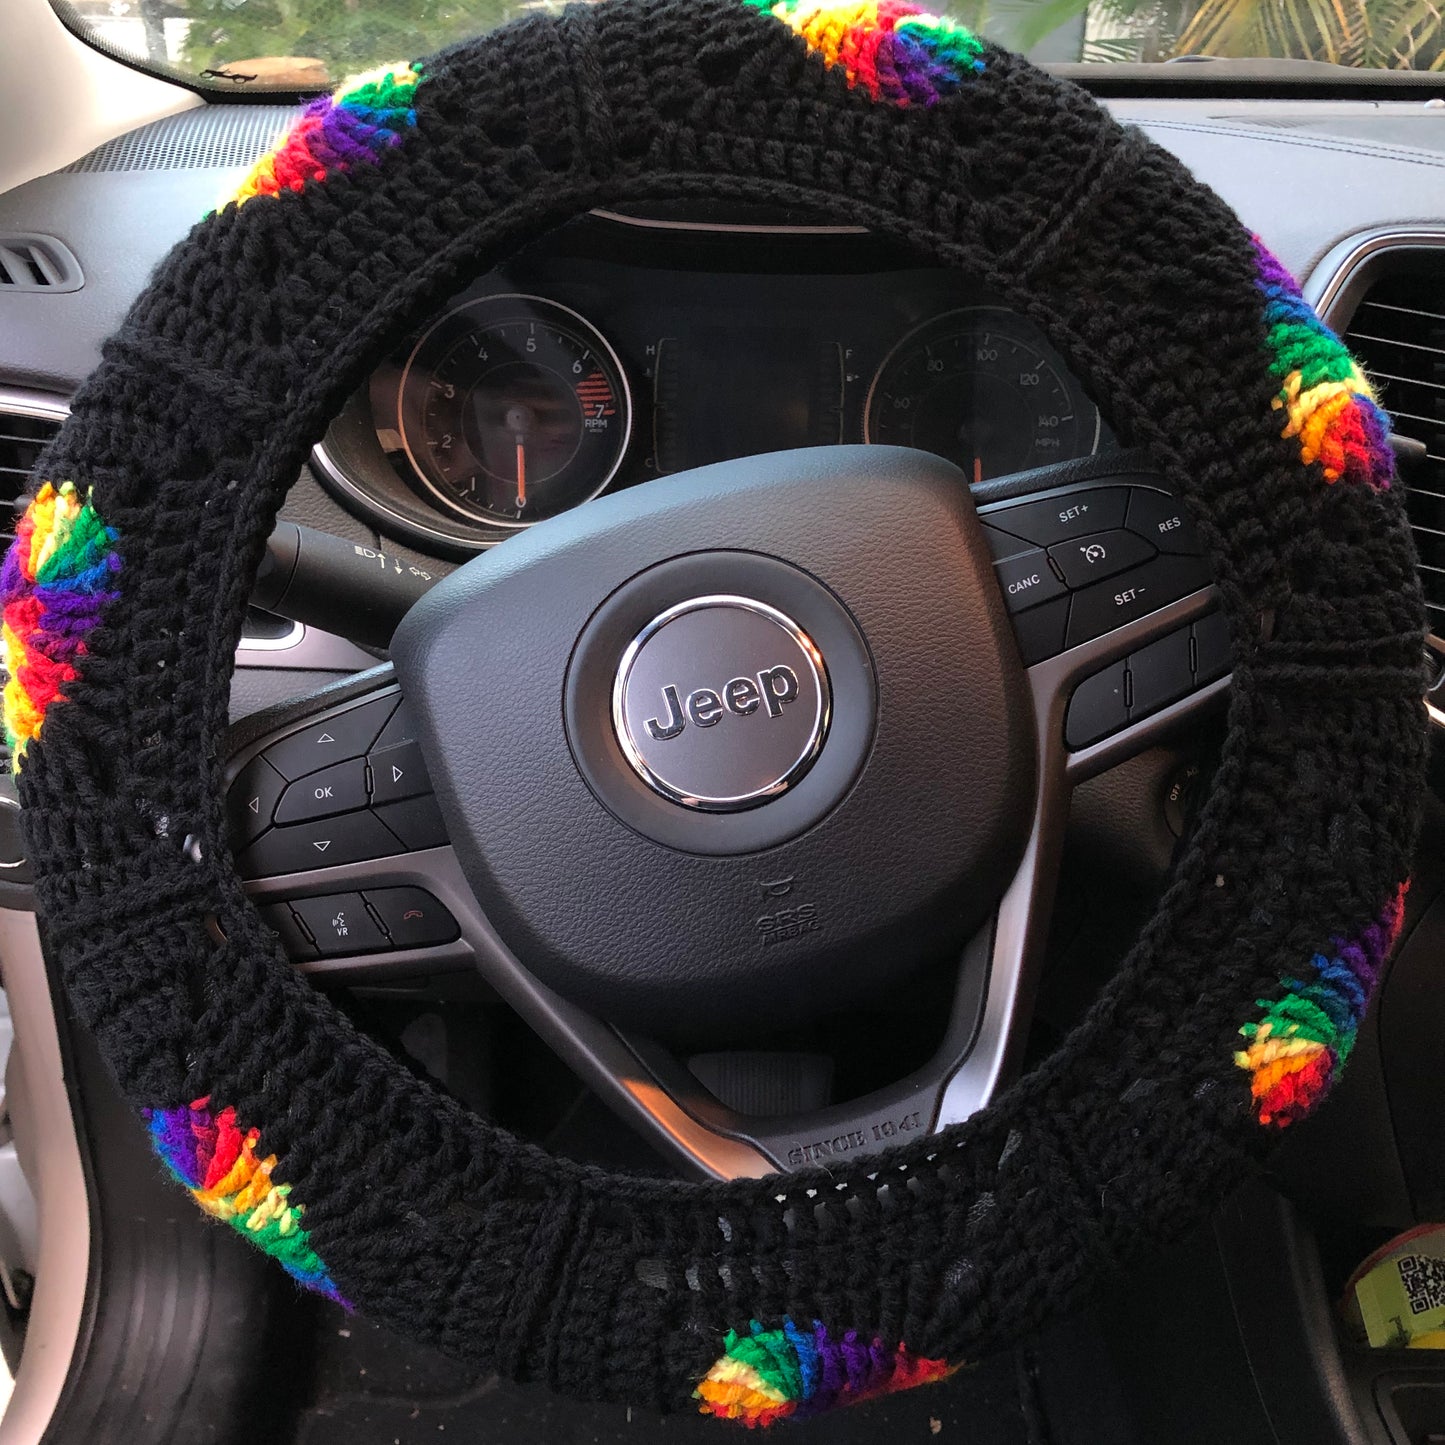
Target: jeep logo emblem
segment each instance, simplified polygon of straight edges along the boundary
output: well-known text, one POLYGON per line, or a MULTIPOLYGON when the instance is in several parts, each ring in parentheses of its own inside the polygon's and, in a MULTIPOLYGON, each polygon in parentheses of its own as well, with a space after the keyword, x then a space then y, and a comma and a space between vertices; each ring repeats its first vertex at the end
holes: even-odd
POLYGON ((821 751, 830 717, 830 693, 825 664, 811 638, 790 618, 766 604, 742 597, 720 595, 691 599, 660 614, 631 643, 619 663, 612 698, 613 725, 622 755, 645 784, 674 803, 706 811, 732 811, 765 803, 796 784, 821 751))
POLYGON ((680 736, 688 724, 703 728, 715 726, 728 712, 740 717, 750 716, 765 707, 764 716, 778 718, 784 706, 798 700, 800 689, 797 673, 783 663, 757 673, 756 680, 746 677, 732 678, 720 691, 705 687, 694 690, 681 702, 677 687, 670 684, 663 689, 666 719, 649 718, 644 726, 653 740, 666 741, 680 736))

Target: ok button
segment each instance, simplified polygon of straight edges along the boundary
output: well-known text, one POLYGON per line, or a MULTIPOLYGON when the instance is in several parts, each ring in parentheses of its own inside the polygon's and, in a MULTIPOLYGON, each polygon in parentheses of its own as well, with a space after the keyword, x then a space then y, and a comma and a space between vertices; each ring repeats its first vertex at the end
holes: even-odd
POLYGON ((300 778, 290 784, 282 796, 275 815, 275 823, 282 825, 300 822, 365 808, 368 803, 364 760, 359 758, 342 762, 300 778))

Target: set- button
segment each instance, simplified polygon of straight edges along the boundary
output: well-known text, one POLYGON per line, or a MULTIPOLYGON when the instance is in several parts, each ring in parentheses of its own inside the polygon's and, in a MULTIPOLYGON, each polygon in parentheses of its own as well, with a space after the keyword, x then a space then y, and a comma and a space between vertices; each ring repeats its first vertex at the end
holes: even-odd
POLYGON ((395 692, 356 705, 270 742, 238 774, 228 794, 228 814, 240 871, 244 877, 262 877, 372 859, 445 844, 446 833, 405 702, 395 692))
POLYGON ((981 512, 998 579, 1027 666, 1090 640, 1208 585, 1209 577, 1195 530, 1176 497, 1143 485, 1076 489, 1037 501, 998 504, 981 512))
POLYGON ((291 959, 299 961, 439 946, 454 941, 460 934, 455 920, 447 908, 423 888, 394 887, 331 894, 266 905, 261 910, 262 917, 278 936, 291 959))

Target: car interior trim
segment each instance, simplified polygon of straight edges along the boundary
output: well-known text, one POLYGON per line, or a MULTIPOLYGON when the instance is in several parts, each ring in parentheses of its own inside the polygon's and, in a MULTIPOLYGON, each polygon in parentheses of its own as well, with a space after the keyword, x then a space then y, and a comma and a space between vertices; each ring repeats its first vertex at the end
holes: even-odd
POLYGON ((14 1046, 23 1060, 25 1088, 8 1093, 8 1105, 16 1117, 16 1139, 36 1141, 26 1153, 37 1203, 38 1261, 24 1359, 0 1425, 0 1445, 28 1445, 42 1437, 56 1410, 67 1381, 83 1324, 91 1249, 90 1196, 71 1109, 50 980, 33 912, 0 907, 0 957, 5 991, 15 1030, 14 1046))

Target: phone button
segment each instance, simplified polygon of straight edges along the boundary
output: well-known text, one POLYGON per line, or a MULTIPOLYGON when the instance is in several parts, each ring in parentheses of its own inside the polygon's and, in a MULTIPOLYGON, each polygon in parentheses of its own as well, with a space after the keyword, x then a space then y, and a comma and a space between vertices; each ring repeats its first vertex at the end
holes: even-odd
POLYGON ((441 945, 455 940, 459 934, 458 924, 447 909, 426 890, 414 887, 397 887, 382 889, 368 889, 365 893, 366 900, 389 934, 394 948, 417 948, 441 945))

